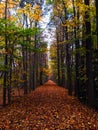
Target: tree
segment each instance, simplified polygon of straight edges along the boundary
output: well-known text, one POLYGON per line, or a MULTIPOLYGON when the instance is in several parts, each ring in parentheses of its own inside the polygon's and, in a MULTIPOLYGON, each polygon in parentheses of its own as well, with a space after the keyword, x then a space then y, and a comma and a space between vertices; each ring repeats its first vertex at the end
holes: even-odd
MULTIPOLYGON (((97 38, 97 45, 98 43, 98 1, 96 0, 95 0, 96 8, 96 26, 97 38)), ((98 45, 97 46, 98 48, 98 45)))
MULTIPOLYGON (((0 64, 0 71, 1 69, 4 73, 4 78, 3 97, 3 105, 5 106, 7 102, 7 98, 5 97, 8 97, 8 103, 10 103, 11 99, 11 93, 13 86, 17 85, 18 91, 19 89, 18 85, 19 86, 22 86, 24 83, 24 94, 26 94, 33 89, 34 89, 33 82, 33 74, 36 72, 32 73, 34 67, 37 63, 37 67, 36 71, 37 75, 35 78, 36 78, 36 83, 37 84, 39 77, 38 77, 40 72, 38 71, 40 66, 39 65, 40 60, 39 62, 37 59, 36 64, 33 62, 35 57, 34 58, 34 53, 36 53, 37 57, 40 52, 39 45, 37 44, 38 42, 38 37, 40 30, 37 26, 35 27, 34 28, 34 23, 38 23, 41 18, 42 10, 39 3, 33 6, 27 3, 21 8, 17 8, 19 3, 20 2, 8 1, 3 1, 1 2, 0 3, 0 8, 2 12, 2 14, 4 13, 3 9, 5 6, 5 20, 3 15, 0 15, 0 38, 2 38, 2 43, 5 39, 5 44, 4 42, 3 45, 0 44, 0 47, 2 47, 2 51, 1 49, 0 52, 2 52, 2 57, 4 56, 5 59, 4 66, 2 64, 2 69, 0 64), (19 69, 19 65, 21 68, 21 72, 17 73, 16 71, 20 70, 19 69), (15 12, 15 14, 12 13, 12 8, 15 12), (36 49, 34 43, 36 43, 36 49), (8 96, 7 94, 8 91, 8 96)), ((45 64, 47 64, 45 58, 47 58, 48 57, 44 57, 45 64)), ((42 53, 44 54, 44 50, 42 53)), ((35 84, 35 89, 36 87, 36 85, 35 84)), ((44 48, 47 49, 47 48, 48 47, 44 48)))
MULTIPOLYGON (((4 81, 3 94, 3 106, 7 105, 6 104, 6 91, 7 85, 7 81, 8 71, 7 73, 8 69, 7 71, 8 63, 8 56, 9 55, 5 54, 5 58, 4 65, 6 69, 4 73, 4 81)), ((8 44, 7 31, 6 33, 7 29, 6 31, 7 27, 7 23, 5 23, 5 52, 8 52, 8 44)), ((8 4, 8 0, 6 0, 5 5, 5 20, 7 20, 7 12, 8 4)))
MULTIPOLYGON (((89 12, 87 10, 85 13, 85 19, 86 33, 87 36, 86 41, 86 67, 87 81, 87 101, 90 106, 93 106, 95 98, 94 95, 94 87, 93 80, 92 65, 92 48, 93 46, 91 36, 91 24, 89 20, 90 16, 89 12)), ((89 4, 90 1, 88 0, 83 1, 85 2, 85 5, 89 6, 90 2, 89 4)))

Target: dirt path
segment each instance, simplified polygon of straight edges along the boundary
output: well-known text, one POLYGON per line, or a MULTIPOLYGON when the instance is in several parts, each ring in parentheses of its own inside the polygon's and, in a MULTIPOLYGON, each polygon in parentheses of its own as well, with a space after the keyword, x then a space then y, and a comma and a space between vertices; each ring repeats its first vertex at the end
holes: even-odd
POLYGON ((98 130, 98 112, 96 112, 92 109, 90 109, 85 106, 84 106, 76 99, 67 95, 67 90, 58 86, 53 82, 49 80, 47 83, 42 86, 41 86, 31 93, 24 97, 23 97, 16 99, 12 105, 8 106, 7 107, 0 110, 0 130, 98 130))

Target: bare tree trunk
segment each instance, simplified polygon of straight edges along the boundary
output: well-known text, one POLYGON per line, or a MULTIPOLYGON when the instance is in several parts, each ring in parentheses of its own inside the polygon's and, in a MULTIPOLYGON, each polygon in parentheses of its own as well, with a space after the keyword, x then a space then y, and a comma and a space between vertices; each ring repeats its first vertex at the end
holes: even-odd
POLYGON ((56 31, 57 43, 57 68, 58 74, 57 72, 58 76, 58 85, 61 85, 61 81, 60 70, 60 49, 59 40, 59 36, 57 32, 56 31))
MULTIPOLYGON (((75 96, 78 96, 79 92, 79 86, 80 88, 79 80, 80 74, 79 76, 79 71, 80 59, 80 55, 78 49, 80 48, 79 41, 77 37, 77 30, 79 30, 79 25, 78 27, 74 27, 74 31, 75 45, 76 52, 75 59, 75 70, 76 74, 75 81, 75 96)), ((74 3, 74 0, 72 0, 73 5, 73 9, 74 17, 76 17, 76 15, 79 22, 79 10, 77 6, 77 10, 78 9, 76 13, 76 11, 74 3), (76 14, 77 12, 77 16, 76 14)), ((76 25, 76 22, 75 23, 76 25)))
MULTIPOLYGON (((3 85, 4 83, 3 90, 3 106, 7 105, 6 104, 6 93, 7 83, 8 69, 7 71, 8 67, 7 69, 8 65, 8 53, 7 55, 8 49, 8 45, 7 32, 7 23, 5 23, 5 51, 6 51, 4 63, 5 70, 4 75, 4 81, 3 85)), ((8 0, 6 0, 5 3, 5 20, 7 20, 7 10, 8 4, 8 0)))
MULTIPOLYGON (((37 35, 35 33, 35 39, 34 39, 35 41, 34 45, 35 43, 34 48, 34 62, 33 66, 34 64, 33 69, 33 84, 34 90, 37 86, 37 71, 38 65, 37 61, 38 59, 36 49, 37 51, 37 35)), ((37 22, 35 22, 35 27, 37 27, 37 22)))
MULTIPOLYGON (((94 89, 93 79, 92 66, 92 48, 93 44, 92 46, 91 32, 91 24, 89 20, 88 22, 88 20, 90 16, 89 12, 85 12, 85 17, 86 21, 85 19, 86 31, 87 38, 86 41, 86 67, 87 81, 87 101, 89 106, 93 106, 95 100, 94 89)), ((91 2, 89 0, 85 0, 85 4, 89 6, 89 2, 91 2)))
POLYGON ((96 26, 97 38, 97 47, 96 47, 98 50, 98 0, 95 0, 96 4, 96 26))
MULTIPOLYGON (((72 81, 71 68, 71 60, 70 49, 70 45, 68 42, 66 45, 66 59, 67 73, 67 80, 68 94, 71 95, 72 95, 73 88, 72 85, 72 81)), ((67 10, 65 5, 66 5, 64 0, 62 0, 62 4, 64 9, 65 17, 65 22, 67 19, 67 10)), ((65 34, 65 38, 67 42, 68 40, 68 27, 66 27, 64 28, 65 34)))

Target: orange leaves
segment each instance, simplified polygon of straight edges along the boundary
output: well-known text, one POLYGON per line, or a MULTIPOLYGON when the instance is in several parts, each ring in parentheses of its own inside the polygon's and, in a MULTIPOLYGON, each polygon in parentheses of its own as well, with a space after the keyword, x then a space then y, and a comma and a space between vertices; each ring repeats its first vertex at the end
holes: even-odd
POLYGON ((31 15, 30 14, 31 18, 32 19, 35 21, 39 21, 41 18, 42 11, 40 7, 40 5, 37 5, 33 6, 33 10, 32 8, 33 11, 31 15))
MULTIPOLYGON (((12 13, 10 15, 8 19, 12 21, 17 21, 17 18, 18 17, 18 19, 22 19, 22 16, 20 15, 25 14, 27 16, 29 16, 27 17, 33 21, 37 21, 41 20, 41 17, 42 11, 39 4, 38 5, 34 5, 33 8, 30 4, 26 4, 26 6, 25 7, 20 9, 18 7, 17 9, 16 13, 17 11, 17 16, 16 16, 13 16, 12 13)), ((8 0, 7 9, 10 10, 16 7, 19 3, 19 1, 17 0, 18 1, 8 0)), ((0 18, 4 17, 5 2, 4 0, 4 2, 0 2, 0 18)))
POLYGON ((21 15, 22 13, 23 15, 23 13, 27 16, 32 20, 37 21, 41 20, 41 17, 42 11, 40 7, 40 5, 34 5, 33 8, 30 4, 26 4, 26 6, 24 8, 20 9, 17 10, 17 13, 21 15))
POLYGON ((76 23, 76 18, 71 19, 73 20, 66 20, 66 23, 61 25, 63 26, 67 26, 73 28, 71 27, 76 27, 77 26, 76 23))
MULTIPOLYGON (((19 1, 17 0, 18 1, 8 0, 8 1, 7 5, 8 3, 7 8, 10 9, 16 7, 19 3, 19 1)), ((4 11, 5 5, 5 1, 1 2, 0 3, 0 10, 4 11)))
POLYGON ((40 7, 39 3, 38 5, 36 5, 32 8, 35 10, 39 9, 40 7))
POLYGON ((14 16, 10 16, 9 15, 8 20, 15 22, 17 21, 17 18, 14 16))
POLYGON ((66 8, 72 8, 72 0, 66 0, 65 5, 66 8))
MULTIPOLYGON (((9 20, 12 21, 16 21, 16 20, 15 16, 14 18, 12 18, 13 16, 11 12, 10 14, 10 11, 13 12, 12 9, 16 7, 19 3, 19 0, 14 1, 12 0, 8 0, 7 3, 7 11, 9 11, 9 20)), ((1 1, 3 2, 0 2, 0 18, 6 17, 5 16, 5 1, 1 1)))
POLYGON ((24 13, 24 9, 22 8, 23 9, 19 9, 18 8, 17 13, 20 14, 24 13))
POLYGON ((33 130, 57 130, 55 129, 62 130, 67 130, 65 129, 74 130, 84 130, 82 129, 91 130, 97 130, 98 128, 98 112, 83 105, 75 98, 68 96, 67 91, 65 89, 58 86, 53 82, 49 80, 47 83, 42 86, 37 88, 36 90, 32 92, 28 95, 21 98, 17 98, 12 105, 5 108, 0 111, 0 121, 0 129, 19 130, 28 130, 26 129, 33 130))
POLYGON ((5 5, 5 3, 4 2, 0 2, 0 18, 4 17, 3 16, 5 5))

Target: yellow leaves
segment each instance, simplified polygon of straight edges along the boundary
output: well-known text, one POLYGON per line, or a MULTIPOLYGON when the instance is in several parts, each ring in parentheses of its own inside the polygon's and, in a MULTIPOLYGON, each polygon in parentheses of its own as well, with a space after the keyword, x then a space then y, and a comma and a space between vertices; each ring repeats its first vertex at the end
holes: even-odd
POLYGON ((62 2, 58 1, 56 1, 54 6, 54 10, 53 10, 55 15, 57 16, 61 14, 63 15, 64 13, 64 8, 70 9, 71 7, 72 9, 72 0, 64 0, 64 2, 60 1, 62 2))
POLYGON ((15 22, 17 21, 17 18, 13 16, 9 16, 8 19, 9 20, 15 22))
MULTIPOLYGON (((19 9, 17 9, 16 13, 17 11, 17 17, 21 19, 20 16, 21 18, 21 14, 25 14, 26 16, 32 20, 37 21, 41 20, 41 17, 42 11, 39 4, 38 5, 34 5, 33 7, 29 4, 25 4, 27 5, 23 8, 19 9)), ((20 0, 15 1, 11 0, 8 0, 8 10, 13 8, 18 5, 20 0)), ((5 2, 6 1, 0 3, 0 18, 4 17, 4 10, 5 6, 5 2)), ((14 21, 17 21, 17 18, 13 17, 15 16, 11 16, 7 19, 14 21)))
POLYGON ((55 8, 54 11, 54 15, 58 16, 58 12, 55 8))
POLYGON ((40 5, 35 5, 33 8, 33 13, 32 11, 33 16, 32 14, 33 17, 30 18, 33 18, 34 21, 39 21, 41 17, 42 11, 40 8, 40 5))
POLYGON ((68 8, 72 8, 72 1, 70 0, 66 0, 65 7, 68 8))
POLYGON ((59 12, 63 11, 63 8, 61 4, 60 3, 57 7, 58 11, 61 11, 59 12))
POLYGON ((31 18, 35 21, 39 21, 41 17, 42 11, 43 10, 41 10, 39 5, 35 5, 33 8, 33 13, 32 11, 31 18))
POLYGON ((6 50, 4 48, 0 50, 0 54, 7 54, 6 50))
POLYGON ((18 9, 17 12, 18 14, 22 14, 24 11, 24 9, 18 9))
POLYGON ((3 16, 3 12, 1 10, 0 12, 0 18, 4 17, 3 16))
POLYGON ((40 18, 38 15, 34 14, 34 16, 33 14, 31 18, 35 21, 38 21, 40 18))
POLYGON ((31 9, 31 5, 30 4, 26 4, 25 8, 29 9, 30 7, 31 9))
POLYGON ((37 21, 41 20, 41 18, 40 14, 36 13, 35 13, 31 15, 31 19, 35 21, 37 21))
POLYGON ((3 1, 1 4, 0 2, 0 18, 4 17, 3 16, 5 5, 3 1))
POLYGON ((1 10, 5 8, 5 3, 3 2, 1 3, 0 4, 0 10, 1 10))
MULTIPOLYGON (((18 5, 20 0, 15 1, 11 0, 8 0, 7 9, 9 10, 17 6, 18 5)), ((0 2, 0 18, 4 17, 5 5, 5 1, 1 1, 3 2, 0 2)))
POLYGON ((23 14, 23 13, 31 19, 31 20, 38 21, 41 19, 42 10, 40 9, 40 5, 36 5, 32 7, 30 4, 26 4, 26 6, 24 8, 16 10, 18 11, 16 12, 20 15, 23 14))
POLYGON ((36 5, 32 8, 35 10, 40 9, 40 5, 36 5))
POLYGON ((42 68, 41 71, 43 71, 44 74, 48 76, 50 75, 51 71, 50 69, 42 68))
POLYGON ((13 8, 18 5, 20 0, 15 1, 11 0, 8 0, 8 8, 13 8))
POLYGON ((86 10, 88 13, 92 13, 91 12, 95 13, 95 6, 91 5, 85 5, 82 0, 81 3, 79 0, 79 2, 75 2, 76 7, 80 8, 79 9, 80 14, 84 17, 86 10))
POLYGON ((57 5, 55 5, 53 10, 54 14, 54 15, 58 16, 58 15, 63 13, 63 8, 62 4, 58 3, 55 4, 57 5))
POLYGON ((76 25, 80 23, 77 22, 77 17, 75 17, 71 20, 66 20, 66 23, 61 25, 64 26, 68 26, 70 28, 78 26, 76 25))
MULTIPOLYGON (((9 9, 13 8, 18 5, 20 0, 15 1, 11 0, 8 0, 8 5, 7 3, 8 9, 9 9)), ((0 3, 0 10, 1 8, 4 12, 5 5, 5 1, 4 1, 0 3)))

